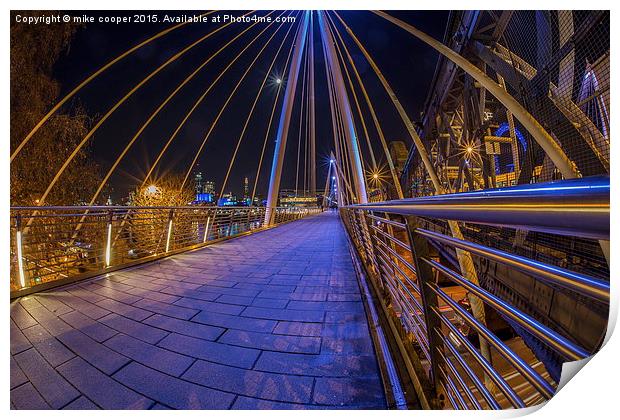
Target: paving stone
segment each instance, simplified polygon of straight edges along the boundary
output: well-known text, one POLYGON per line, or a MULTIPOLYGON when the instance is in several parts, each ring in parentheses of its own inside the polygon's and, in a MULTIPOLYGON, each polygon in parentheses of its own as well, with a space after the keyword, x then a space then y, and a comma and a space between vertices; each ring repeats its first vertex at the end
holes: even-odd
POLYGON ((29 382, 11 390, 10 395, 11 404, 17 409, 22 410, 48 410, 51 408, 45 401, 32 385, 29 382))
POLYGON ((99 406, 105 409, 145 409, 150 407, 154 403, 151 400, 137 393, 114 380, 93 367, 80 358, 75 358, 59 367, 58 371, 81 392, 87 397, 99 406))
POLYGON ((293 410, 316 409, 326 408, 321 406, 289 403, 265 400, 243 396, 239 396, 233 405, 232 409, 237 410, 293 410))
POLYGON ((35 349, 30 349, 15 356, 15 360, 30 382, 50 406, 55 409, 60 408, 79 396, 79 392, 52 368, 35 349))
POLYGON ((152 368, 174 376, 179 376, 193 363, 194 359, 186 356, 163 349, 128 336, 123 334, 120 334, 103 343, 108 347, 129 358, 142 364, 152 368))
POLYGON ((51 312, 57 315, 61 315, 73 311, 73 309, 65 304, 51 297, 46 294, 39 294, 34 297, 51 312))
POLYGON ((381 383, 378 379, 360 378, 317 378, 313 394, 313 402, 317 404, 366 406, 370 408, 386 408, 383 399, 383 389, 381 383))
POLYGON ((127 293, 154 301, 170 304, 174 302, 180 298, 169 294, 162 293, 157 291, 147 290, 140 288, 136 287, 131 290, 127 292, 127 293))
POLYGON ((238 296, 226 295, 222 295, 215 301, 218 303, 246 306, 251 305, 254 299, 253 297, 238 296))
POLYGON ((104 309, 86 300, 79 297, 73 295, 67 291, 59 292, 54 295, 54 298, 57 299, 75 310, 87 315, 88 316, 93 319, 98 319, 109 314, 110 311, 104 309))
POLYGON ((324 318, 324 311, 309 311, 299 310, 279 309, 248 307, 242 312, 242 316, 266 319, 289 321, 314 322, 322 322, 324 318))
POLYGON ((55 367, 75 357, 75 354, 68 349, 54 337, 47 332, 43 327, 38 324, 24 330, 23 333, 34 346, 44 359, 53 367, 55 367))
POLYGON ((183 378, 206 386, 213 387, 226 391, 233 392, 243 395, 278 401, 305 403, 309 402, 314 379, 307 377, 273 374, 242 369, 201 361, 197 361, 183 376, 183 378))
POLYGON ((83 396, 81 396, 75 400, 62 408, 65 410, 96 410, 100 408, 87 398, 83 396))
POLYGON ((296 292, 288 293, 282 293, 267 291, 261 291, 257 297, 264 298, 273 298, 290 300, 309 301, 325 301, 327 298, 327 293, 300 293, 296 292))
POLYGON ((321 347, 321 339, 316 337, 303 337, 287 335, 282 335, 234 330, 227 330, 218 340, 218 342, 244 347, 283 352, 298 353, 319 354, 321 347))
POLYGON ((259 350, 218 343, 185 336, 174 333, 172 333, 157 344, 160 347, 171 350, 188 356, 223 364, 245 368, 251 368, 260 354, 259 350))
POLYGON ((32 345, 15 323, 11 319, 10 326, 10 354, 16 354, 32 347, 32 345))
POLYGON ((10 388, 12 389, 25 383, 29 381, 15 361, 12 355, 10 358, 10 388))
POLYGON ((154 344, 158 342, 169 333, 157 328, 114 314, 111 314, 99 320, 103 323, 115 330, 149 343, 154 344))
POLYGON ((81 331, 98 342, 104 341, 117 334, 117 331, 114 330, 101 323, 90 318, 82 313, 73 311, 73 312, 61 315, 61 319, 73 327, 81 331))
POLYGON ((110 299, 105 299, 98 302, 96 304, 112 312, 137 321, 141 321, 146 318, 152 315, 154 313, 149 311, 136 307, 129 305, 110 299))
POLYGON ((47 330, 51 335, 57 336, 65 332, 71 331, 72 327, 63 321, 54 314, 42 306, 39 306, 28 309, 28 310, 35 320, 47 330))
POLYGON ((238 315, 242 312, 245 307, 243 306, 226 304, 224 303, 210 302, 188 298, 182 298, 174 304, 177 305, 198 310, 202 310, 210 312, 213 312, 231 315, 238 315))
POLYGON ((10 303, 10 316, 13 321, 20 329, 24 329, 37 324, 36 320, 32 317, 24 307, 20 304, 20 300, 17 300, 10 303))
POLYGON ((74 296, 82 299, 90 303, 95 303, 104 299, 106 297, 91 292, 79 286, 75 286, 65 290, 70 294, 74 296))
POLYGON ((328 301, 337 302, 361 302, 361 295, 358 293, 328 293, 327 299, 328 301))
POLYGON ((173 284, 175 286, 167 287, 160 292, 172 295, 176 297, 191 297, 197 299, 209 301, 213 301, 220 297, 222 293, 209 292, 201 291, 190 288, 182 287, 176 283, 173 284))
POLYGON ((258 295, 258 292, 265 292, 265 294, 273 292, 282 293, 293 293, 296 286, 292 285, 277 285, 265 284, 243 283, 238 283, 235 287, 235 289, 244 289, 251 290, 255 291, 254 296, 258 295))
POLYGON ((144 323, 160 329, 206 340, 216 340, 226 329, 202 324, 192 321, 187 321, 169 317, 162 315, 156 314, 151 317, 147 318, 144 323))
MULTIPOLYGON (((114 289, 110 287, 103 287, 97 284, 92 283, 84 285, 83 288, 94 293, 102 296, 109 299, 126 304, 130 304, 134 303, 140 299, 140 297, 134 296, 118 290, 114 289)), ((109 282, 113 284, 117 283, 109 282)))
POLYGON ((325 314, 325 323, 347 323, 368 322, 365 313, 361 312, 339 312, 327 311, 325 314))
POLYGON ((343 311, 354 312, 363 312, 364 308, 362 302, 319 302, 299 301, 291 300, 288 305, 287 309, 320 311, 330 311, 339 312, 343 311))
MULTIPOLYGON (((13 342, 22 344, 19 355, 40 352, 39 360, 49 365, 42 376, 47 382, 50 370, 63 377, 79 392, 63 408, 70 409, 117 408, 231 408, 291 409, 382 408, 385 404, 365 314, 342 226, 336 213, 326 213, 315 218, 309 218, 198 250, 118 272, 90 283, 83 282, 14 301, 11 305, 12 330, 28 329, 13 342)), ((28 406, 43 408, 49 407, 16 361, 12 365, 11 408, 28 406), (14 390, 24 390, 29 396, 16 395, 14 390)))
POLYGON ((136 363, 132 363, 114 375, 115 379, 127 386, 155 400, 173 408, 184 409, 224 409, 229 408, 233 401, 234 395, 187 382, 159 372, 136 363))
POLYGON ((258 297, 253 300, 250 306, 279 309, 284 309, 287 305, 289 301, 286 299, 278 299, 262 298, 258 297))
POLYGON ((162 404, 158 403, 157 403, 151 407, 150 410, 170 410, 172 409, 162 404))
POLYGON ((127 363, 129 359, 113 351, 101 344, 93 340, 83 333, 77 330, 73 330, 62 334, 57 338, 72 351, 105 373, 110 374, 114 372, 127 363))
POLYGON ((241 296, 254 297, 259 293, 256 289, 244 287, 240 287, 240 283, 234 286, 236 287, 228 288, 206 285, 202 286, 197 290, 203 292, 232 295, 235 296, 241 296))
POLYGON ((155 301, 148 299, 143 299, 133 304, 136 306, 146 310, 165 315, 185 320, 190 319, 199 312, 198 310, 190 309, 184 307, 180 307, 178 301, 173 304, 168 304, 155 301))
POLYGON ((204 311, 202 311, 194 317, 192 321, 219 327, 228 328, 241 329, 239 330, 262 332, 271 332, 276 325, 276 321, 272 320, 256 319, 215 313, 211 313, 204 311))
POLYGON ((287 373, 299 375, 339 377, 362 376, 370 376, 377 375, 377 365, 374 355, 347 355, 325 354, 314 355, 296 354, 288 354, 265 351, 260 356, 255 366, 256 370, 280 373, 287 373))
POLYGON ((323 324, 319 323, 293 322, 287 321, 279 321, 273 332, 275 334, 302 336, 317 337, 321 336, 323 324))

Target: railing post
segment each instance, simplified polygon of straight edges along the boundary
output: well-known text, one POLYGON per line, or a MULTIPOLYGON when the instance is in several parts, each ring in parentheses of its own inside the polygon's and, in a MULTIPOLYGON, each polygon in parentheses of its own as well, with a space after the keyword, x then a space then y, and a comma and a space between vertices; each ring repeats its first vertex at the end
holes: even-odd
POLYGON ((210 226, 210 224, 209 226, 211 216, 208 216, 207 219, 205 227, 205 229, 203 237, 203 242, 206 242, 208 238, 208 234, 210 226))
POLYGON ((168 253, 170 248, 170 241, 172 232, 173 224, 174 211, 175 210, 171 209, 169 215, 166 243, 165 252, 168 253))
POLYGON ((20 213, 16 217, 16 239, 17 257, 19 276, 19 280, 21 288, 25 288, 26 284, 24 268, 23 262, 22 225, 22 219, 20 213))
POLYGON ((429 349, 431 368, 431 383, 434 385, 435 391, 438 395, 439 381, 439 360, 441 360, 443 343, 435 332, 435 330, 441 331, 441 320, 438 318, 433 309, 438 309, 438 297, 427 284, 431 283, 435 283, 435 277, 432 269, 429 265, 422 262, 422 258, 430 259, 428 240, 415 232, 415 230, 418 226, 418 218, 414 216, 405 216, 408 237, 411 247, 414 265, 417 279, 421 294, 422 305, 424 312, 424 320, 426 324, 427 338, 429 345, 429 349))
POLYGON ((112 230, 113 211, 108 209, 107 236, 106 237, 105 260, 105 267, 103 268, 107 268, 110 266, 111 260, 111 250, 112 230))

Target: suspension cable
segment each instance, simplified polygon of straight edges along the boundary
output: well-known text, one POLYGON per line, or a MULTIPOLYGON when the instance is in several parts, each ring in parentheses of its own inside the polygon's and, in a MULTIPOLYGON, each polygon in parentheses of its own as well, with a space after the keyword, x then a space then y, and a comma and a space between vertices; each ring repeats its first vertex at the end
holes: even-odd
MULTIPOLYGON (((251 202, 253 203, 261 170, 265 152, 270 131, 278 101, 281 90, 282 85, 286 82, 281 78, 281 82, 278 86, 275 98, 273 104, 269 120, 265 134, 262 148, 258 166, 252 191, 251 202)), ((301 22, 296 29, 295 36, 292 41, 284 68, 284 72, 288 66, 294 47, 296 38, 301 26, 301 22)))
MULTIPOLYGON (((339 30, 329 15, 327 14, 328 19, 332 26, 339 40, 356 77, 358 84, 362 91, 369 110, 381 142, 397 193, 400 199, 404 198, 404 196, 398 175, 389 150, 386 139, 373 105, 353 59, 345 43, 339 30)), ((337 43, 336 43, 338 51, 341 51, 337 43)))
MULTIPOLYGON (((352 79, 350 75, 342 52, 338 42, 335 42, 336 50, 341 61, 342 61, 345 74, 351 91, 353 96, 356 107, 358 113, 369 150, 370 157, 372 162, 372 167, 376 169, 378 167, 368 131, 362 111, 353 83, 352 79)), ((340 35, 336 30, 331 19, 328 14, 326 14, 333 27, 332 33, 337 33, 339 39, 340 35)), ((333 37, 335 40, 337 39, 333 37)))
MULTIPOLYGON (((221 48, 213 54, 212 54, 199 66, 180 83, 170 94, 153 112, 128 143, 123 150, 100 183, 98 188, 92 197, 88 205, 91 207, 103 189, 106 183, 123 158, 142 133, 165 106, 168 102, 174 98, 178 92, 198 74, 202 69, 222 52, 228 46, 256 24, 254 23, 236 36, 221 48)), ((252 45, 260 35, 259 33, 248 45, 252 45)))
POLYGON ((301 108, 299 120, 298 140, 297 151, 296 167, 295 190, 295 194, 298 195, 299 168, 300 166, 300 155, 301 145, 302 129, 303 119, 302 117, 305 105, 303 99, 305 93, 306 85, 306 77, 308 58, 306 53, 304 61, 304 66, 302 80, 301 98, 300 103, 301 108))
MULTIPOLYGON (((278 31, 283 26, 284 22, 281 22, 276 31, 271 36, 266 43, 261 49, 247 68, 229 95, 219 111, 197 151, 193 160, 186 173, 183 181, 180 187, 182 189, 188 178, 205 145, 218 122, 219 119, 234 96, 239 87, 262 53, 278 31)), ((275 19, 274 21, 270 22, 267 26, 261 33, 265 31, 279 19, 275 19)), ((277 18, 281 17, 286 12, 282 12, 277 18)))
MULTIPOLYGON (((60 108, 80 90, 105 71, 116 63, 140 48, 178 28, 179 28, 191 22, 184 22, 173 26, 158 33, 144 41, 134 46, 107 63, 101 67, 84 80, 72 90, 57 103, 52 108, 35 126, 22 141, 10 157, 10 161, 11 163, 29 141, 32 137, 60 108)), ((217 11, 212 11, 199 15, 199 17, 204 17, 216 12, 217 11)))
POLYGON ((80 150, 93 135, 100 126, 130 97, 147 82, 156 75, 168 65, 173 62, 200 43, 214 34, 220 31, 233 22, 229 22, 202 37, 174 55, 161 65, 135 86, 126 94, 111 108, 107 112, 87 134, 73 151, 63 164, 50 183, 44 193, 39 199, 38 206, 42 206, 50 192, 68 166, 80 150))
MULTIPOLYGON (((187 112, 182 120, 175 129, 159 153, 143 180, 140 187, 141 189, 147 183, 158 164, 169 147, 191 116, 211 90, 233 65, 243 54, 258 38, 262 33, 262 32, 256 36, 233 58, 195 102, 189 111, 187 112)), ((259 22, 255 22, 228 42, 213 54, 217 55, 244 34, 255 26, 259 22)))
POLYGON ((284 36, 280 45, 273 58, 260 87, 252 105, 251 109, 246 119, 228 168, 221 190, 220 197, 223 193, 233 166, 243 138, 260 96, 269 77, 272 69, 279 55, 281 50, 285 43, 292 28, 292 24, 284 36))

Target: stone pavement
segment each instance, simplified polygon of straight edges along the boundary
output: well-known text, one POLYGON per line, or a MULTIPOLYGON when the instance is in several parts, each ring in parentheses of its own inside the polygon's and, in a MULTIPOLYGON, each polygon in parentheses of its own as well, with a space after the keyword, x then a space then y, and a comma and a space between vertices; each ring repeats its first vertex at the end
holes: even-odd
POLYGON ((29 296, 11 303, 11 409, 288 409, 319 408, 385 408, 385 399, 359 289, 346 243, 345 233, 336 213, 328 212, 272 229, 111 274, 105 277, 29 296))

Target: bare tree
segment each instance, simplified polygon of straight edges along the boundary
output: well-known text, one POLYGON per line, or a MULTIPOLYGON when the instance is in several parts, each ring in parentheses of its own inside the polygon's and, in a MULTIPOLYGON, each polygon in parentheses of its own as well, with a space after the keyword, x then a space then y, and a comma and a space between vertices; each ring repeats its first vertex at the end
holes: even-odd
MULTIPOLYGON (((12 19, 10 35, 10 131, 11 151, 15 150, 22 141, 54 104, 60 93, 60 86, 52 75, 55 64, 68 49, 72 38, 79 27, 71 24, 37 25, 26 25, 17 23, 12 19)), ((34 205, 62 165, 88 131, 90 120, 82 106, 73 104, 72 109, 61 111, 47 121, 11 163, 11 205, 34 205)), ((82 200, 88 199, 95 190, 101 178, 97 165, 90 158, 89 149, 85 148, 78 153, 46 200, 47 204, 77 204, 82 200)), ((24 16, 33 15, 38 12, 11 12, 24 16)))

